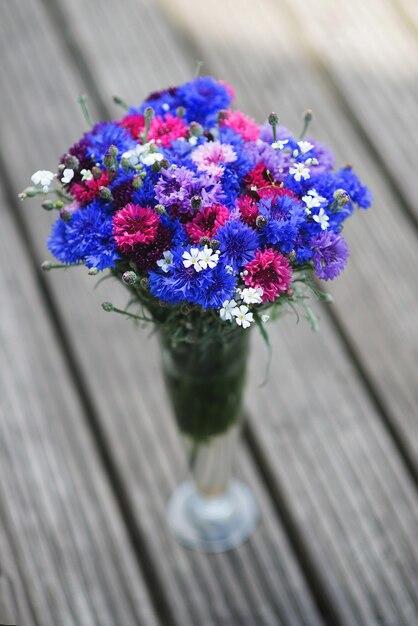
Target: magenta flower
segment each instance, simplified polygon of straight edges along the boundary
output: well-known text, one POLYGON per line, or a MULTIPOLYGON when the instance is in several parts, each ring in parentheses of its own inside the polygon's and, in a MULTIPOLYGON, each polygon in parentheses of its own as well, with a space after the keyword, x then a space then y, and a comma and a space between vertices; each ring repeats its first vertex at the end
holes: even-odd
POLYGON ((245 267, 246 273, 243 278, 246 285, 255 288, 261 288, 263 291, 262 298, 263 302, 270 301, 274 301, 275 297, 288 290, 292 279, 292 271, 288 259, 279 252, 271 248, 266 248, 264 251, 258 250, 255 255, 254 259, 249 262, 245 267))
POLYGON ((129 254, 138 243, 147 244, 152 243, 156 237, 160 220, 158 215, 152 209, 133 204, 128 204, 114 215, 113 220, 113 233, 118 248, 124 253, 129 254))

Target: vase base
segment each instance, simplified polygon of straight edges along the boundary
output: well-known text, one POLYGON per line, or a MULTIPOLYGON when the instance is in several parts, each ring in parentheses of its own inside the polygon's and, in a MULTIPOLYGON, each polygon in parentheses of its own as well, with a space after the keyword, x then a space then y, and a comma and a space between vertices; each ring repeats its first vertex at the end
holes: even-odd
POLYGON ((216 553, 227 551, 240 545, 249 537, 257 525, 258 517, 258 507, 251 491, 243 482, 236 480, 232 480, 227 492, 221 496, 209 498, 203 497, 198 491, 192 481, 185 481, 172 493, 167 505, 167 518, 170 529, 176 537, 185 547, 205 552, 216 553))

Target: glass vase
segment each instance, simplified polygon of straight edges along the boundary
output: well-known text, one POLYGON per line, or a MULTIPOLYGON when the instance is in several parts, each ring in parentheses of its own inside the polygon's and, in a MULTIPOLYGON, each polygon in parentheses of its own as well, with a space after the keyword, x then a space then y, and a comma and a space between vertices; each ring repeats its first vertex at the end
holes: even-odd
POLYGON ((255 528, 258 516, 258 509, 251 491, 245 484, 233 477, 237 444, 242 426, 242 406, 248 354, 249 332, 239 328, 226 338, 208 335, 196 339, 191 343, 173 343, 169 338, 161 337, 163 374, 174 414, 187 453, 189 478, 175 489, 167 503, 167 517, 170 528, 179 541, 187 547, 207 552, 221 552, 234 548, 246 540, 255 528))

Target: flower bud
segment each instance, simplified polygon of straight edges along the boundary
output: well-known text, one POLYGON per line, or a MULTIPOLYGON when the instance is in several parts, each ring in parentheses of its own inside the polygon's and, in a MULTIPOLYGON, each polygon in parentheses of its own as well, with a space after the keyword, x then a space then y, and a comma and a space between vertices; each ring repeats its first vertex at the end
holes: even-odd
POLYGON ((198 210, 202 205, 202 199, 200 196, 196 195, 193 195, 190 201, 191 206, 194 210, 198 210))
POLYGON ((304 114, 304 121, 307 123, 311 122, 313 118, 313 112, 311 109, 307 109, 304 114))
POLYGON ((275 112, 271 112, 268 117, 268 123, 272 126, 276 126, 279 122, 279 117, 275 112))
POLYGON ((100 186, 99 190, 99 194, 101 198, 107 201, 111 201, 113 200, 113 196, 109 188, 108 188, 104 186, 100 186))
POLYGON ((109 148, 108 150, 110 155, 114 158, 116 158, 119 152, 116 146, 112 144, 109 148))
POLYGON ((93 276, 97 275, 99 272, 99 270, 95 267, 93 267, 89 269, 87 273, 89 274, 87 275, 93 276))
POLYGON ((165 207, 161 204, 157 204, 154 208, 155 212, 160 215, 167 215, 167 212, 165 207))
POLYGON ((121 165, 125 170, 129 170, 131 168, 131 164, 129 159, 125 157, 122 157, 121 161, 121 165))
POLYGON ((137 274, 133 271, 126 271, 122 276, 122 280, 125 284, 129 285, 133 285, 140 280, 137 274))
POLYGON ((47 200, 43 202, 41 206, 46 210, 49 211, 53 209, 54 209, 54 204, 51 200, 47 200))
POLYGON ((181 118, 184 117, 186 112, 184 107, 182 106, 178 106, 176 110, 176 115, 181 118))
POLYGON ((149 106, 145 108, 144 112, 144 116, 146 120, 150 121, 154 116, 154 109, 150 106, 149 106))
POLYGON ((102 170, 99 168, 101 167, 93 166, 91 169, 92 174, 94 179, 96 180, 100 178, 102 174, 102 170))
POLYGON ((52 269, 52 265, 51 261, 43 261, 41 265, 41 269, 44 271, 49 271, 52 269))
POLYGON ((111 167, 113 162, 113 158, 110 152, 106 152, 103 158, 103 162, 106 168, 110 168, 111 167))
POLYGON ((64 222, 68 222, 71 220, 72 214, 68 209, 64 208, 63 207, 60 211, 60 217, 64 222))
POLYGON ((144 277, 142 277, 139 281, 140 286, 143 288, 147 288, 149 283, 148 278, 144 277))
POLYGON ((114 308, 112 303, 108 302, 103 302, 101 306, 104 311, 109 312, 113 311, 114 308))
POLYGON ((261 228, 259 229, 266 227, 268 223, 268 219, 266 216, 262 215, 258 215, 256 219, 256 224, 257 228, 261 228))
POLYGON ((219 123, 227 119, 228 114, 227 110, 223 110, 225 109, 218 111, 218 115, 217 118, 219 123))
POLYGON ((78 169, 80 162, 79 164, 79 159, 73 155, 69 154, 66 154, 64 158, 64 163, 66 168, 67 168, 74 169, 72 170, 78 169))
POLYGON ((194 121, 190 123, 189 130, 190 134, 195 137, 199 137, 203 134, 203 130, 202 126, 198 123, 194 121))
POLYGON ((343 206, 347 205, 350 200, 350 197, 348 193, 343 189, 337 189, 334 193, 333 197, 339 207, 343 207, 343 206))
POLYGON ((206 246, 210 246, 211 241, 209 237, 205 236, 202 236, 199 241, 199 245, 203 247, 206 246))
POLYGON ((59 200, 55 202, 54 208, 59 210, 63 208, 64 206, 64 202, 60 200, 59 200))
POLYGON ((215 251, 219 249, 220 245, 220 244, 219 240, 214 239, 210 241, 209 247, 213 250, 215 251))
POLYGON ((136 190, 142 187, 143 186, 143 182, 141 176, 139 175, 135 175, 132 180, 132 187, 136 190))

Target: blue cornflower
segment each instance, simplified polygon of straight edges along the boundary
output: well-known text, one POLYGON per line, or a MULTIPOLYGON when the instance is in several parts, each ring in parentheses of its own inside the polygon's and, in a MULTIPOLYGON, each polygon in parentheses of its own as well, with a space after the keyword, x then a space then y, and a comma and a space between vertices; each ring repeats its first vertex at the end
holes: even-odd
POLYGON ((372 194, 368 188, 364 185, 362 185, 358 177, 353 171, 351 167, 346 167, 340 169, 335 175, 335 189, 341 188, 348 192, 350 199, 360 207, 365 209, 371 206, 372 199, 372 194))
POLYGON ((85 208, 74 211, 69 221, 65 222, 60 219, 54 226, 48 242, 48 249, 60 260, 65 263, 83 262, 90 268, 95 268, 101 271, 107 268, 114 267, 115 260, 119 258, 113 235, 112 217, 101 203, 94 201, 85 208))
POLYGON ((217 112, 226 108, 231 104, 231 97, 226 87, 218 82, 211 76, 197 78, 180 86, 177 91, 178 96, 186 110, 186 119, 188 122, 195 121, 205 125, 209 125, 216 122, 217 112))
POLYGON ((156 297, 170 303, 175 304, 185 301, 192 303, 198 303, 199 295, 205 291, 211 282, 210 277, 210 269, 196 271, 193 265, 186 267, 184 263, 183 255, 185 251, 190 252, 191 246, 185 247, 179 247, 173 251, 173 261, 168 272, 158 271, 149 271, 149 284, 150 292, 156 297))
POLYGON ((234 297, 237 283, 237 277, 226 270, 224 265, 220 263, 213 269, 204 271, 209 272, 210 283, 206 285, 204 290, 198 290, 196 294, 196 298, 195 302, 205 308, 220 308, 225 300, 229 300, 234 297))
POLYGON ((258 234, 248 225, 238 221, 229 221, 217 231, 216 237, 220 243, 220 251, 222 254, 222 260, 224 264, 233 267, 235 271, 239 271, 243 265, 250 261, 254 256, 256 250, 260 245, 258 234))
POLYGON ((267 217, 268 221, 267 225, 261 231, 261 238, 264 243, 276 245, 282 253, 290 253, 293 249, 299 230, 306 220, 306 216, 304 208, 299 201, 287 195, 261 200, 259 206, 259 213, 267 217))
POLYGON ((85 138, 87 142, 86 153, 92 159, 98 162, 103 162, 103 158, 111 145, 115 145, 119 152, 120 157, 125 152, 134 148, 137 144, 132 138, 129 132, 115 122, 98 122, 89 133, 86 133, 85 138))
POLYGON ((318 277, 325 280, 333 279, 342 272, 346 264, 349 254, 349 252, 347 244, 341 235, 330 231, 326 231, 312 238, 310 244, 314 252, 312 259, 318 277))
POLYGON ((177 107, 182 103, 177 95, 177 87, 172 87, 165 90, 151 93, 141 105, 139 108, 132 108, 129 110, 129 114, 136 113, 143 114, 147 107, 152 107, 156 115, 163 115, 167 113, 175 114, 177 107))
POLYGON ((155 186, 159 178, 160 174, 153 170, 152 166, 143 166, 143 170, 146 174, 145 178, 142 179, 142 186, 134 190, 133 195, 133 202, 142 206, 155 206, 157 202, 155 186))
POLYGON ((222 176, 221 182, 223 194, 223 202, 228 208, 232 209, 235 205, 236 201, 238 197, 241 192, 241 188, 238 176, 233 170, 226 166, 222 176))

